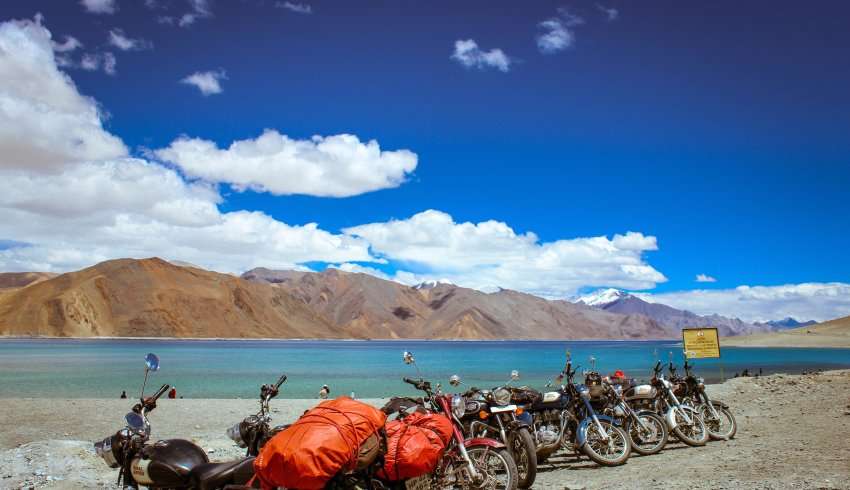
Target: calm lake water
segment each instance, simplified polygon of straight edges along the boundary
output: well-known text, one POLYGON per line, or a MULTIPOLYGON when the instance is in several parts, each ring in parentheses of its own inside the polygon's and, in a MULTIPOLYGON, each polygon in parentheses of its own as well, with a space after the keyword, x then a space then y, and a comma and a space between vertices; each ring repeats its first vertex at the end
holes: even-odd
MULTIPOLYGON (((115 398, 125 389, 133 397, 143 380, 143 355, 152 351, 160 357, 161 369, 151 377, 150 386, 168 383, 177 386, 179 394, 188 398, 255 398, 261 384, 275 381, 281 372, 289 375, 281 396, 291 398, 314 398, 322 384, 329 384, 334 395, 355 393, 356 397, 380 397, 413 392, 409 386, 401 382, 402 376, 415 376, 415 369, 402 363, 403 350, 413 351, 424 377, 445 384, 451 374, 460 374, 465 386, 491 387, 506 381, 512 368, 520 371, 520 383, 540 388, 564 366, 566 348, 572 352, 574 365, 589 367, 589 356, 596 356, 598 370, 605 374, 621 368, 628 376, 643 379, 649 377, 656 355, 666 362, 671 351, 676 363, 681 365, 681 343, 673 341, 487 341, 465 342, 437 341, 281 341, 117 340, 93 340, 1 339, 0 344, 0 397, 95 398, 115 398)), ((796 373, 813 368, 850 368, 850 349, 815 349, 735 348, 723 348, 721 360, 695 360, 698 373, 710 380, 718 380, 720 376, 729 377, 745 368, 755 371, 796 373)))

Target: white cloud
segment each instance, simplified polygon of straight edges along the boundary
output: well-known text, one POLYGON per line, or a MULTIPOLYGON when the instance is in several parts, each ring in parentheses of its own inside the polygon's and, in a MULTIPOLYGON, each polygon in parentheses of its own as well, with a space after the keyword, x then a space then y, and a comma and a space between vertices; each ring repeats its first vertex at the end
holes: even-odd
POLYGON ((81 0, 80 3, 88 12, 98 14, 114 14, 118 8, 115 0, 81 0))
POLYGON ((600 4, 596 4, 597 9, 605 15, 608 21, 613 21, 617 19, 619 15, 619 10, 615 8, 611 7, 606 7, 600 4))
POLYGON ((347 197, 381 189, 396 187, 417 167, 417 155, 407 150, 383 151, 377 141, 361 142, 357 136, 345 134, 324 137, 316 136, 308 140, 296 140, 272 130, 266 130, 259 138, 235 141, 226 149, 219 149, 213 141, 185 137, 175 140, 169 147, 154 151, 158 158, 176 165, 189 176, 203 179, 210 182, 227 183, 240 190, 247 189, 279 195, 298 194, 332 197, 347 197))
POLYGON ((812 283, 790 284, 778 286, 740 286, 734 289, 714 290, 695 290, 652 294, 640 293, 636 295, 648 301, 666 304, 675 308, 684 309, 703 315, 716 313, 724 316, 737 317, 749 322, 774 320, 791 317, 801 321, 813 320, 822 321, 850 315, 850 283, 812 283))
POLYGON ((697 274, 695 280, 696 282, 707 283, 713 283, 717 281, 717 279, 711 276, 704 274, 697 274))
POLYGON ((116 29, 118 28, 109 30, 109 36, 108 43, 123 51, 152 49, 153 45, 150 41, 141 38, 137 39, 130 38, 125 35, 122 29, 116 29))
POLYGON ((455 41, 454 51, 451 57, 465 67, 482 69, 487 68, 495 68, 503 72, 509 71, 512 61, 501 49, 495 48, 488 51, 481 50, 475 40, 470 39, 455 41))
POLYGON ((220 84, 220 80, 226 79, 226 73, 222 70, 214 71, 196 72, 180 80, 181 83, 192 85, 198 88, 204 96, 222 93, 223 91, 220 84))
POLYGON ((38 22, 23 20, 0 23, 0 149, 0 168, 24 168, 36 172, 51 172, 71 162, 122 157, 128 152, 122 141, 103 129, 101 112, 95 101, 79 94, 72 80, 58 69, 54 57, 50 32, 38 22))
POLYGON ((67 66, 74 67, 78 66, 86 71, 97 71, 101 69, 108 75, 115 75, 116 71, 117 61, 113 53, 109 52, 105 52, 103 53, 84 53, 80 61, 79 65, 75 65, 72 63, 67 66))
POLYGON ((550 54, 570 48, 575 42, 575 33, 572 28, 577 25, 583 24, 584 20, 580 17, 570 13, 567 9, 560 8, 558 17, 553 17, 540 23, 539 26, 543 31, 537 38, 537 44, 540 51, 545 54, 550 54))
POLYGON ((302 3, 296 3, 287 1, 281 2, 279 1, 275 3, 275 7, 287 9, 294 12, 302 14, 312 14, 312 9, 311 5, 302 3))
POLYGON ((82 47, 83 45, 79 40, 72 36, 65 36, 65 41, 62 43, 53 42, 53 50, 59 53, 70 52, 82 47))
POLYGON ((456 223, 449 214, 430 209, 408 219, 362 225, 342 230, 347 234, 365 239, 376 253, 402 264, 407 271, 398 275, 400 281, 410 283, 430 279, 445 279, 459 285, 487 291, 502 287, 519 290, 547 297, 569 297, 585 286, 610 286, 633 289, 647 289, 667 279, 643 260, 643 252, 657 249, 656 238, 633 232, 624 235, 566 239, 543 243, 531 232, 518 234, 506 223, 492 220, 478 223, 456 223))
POLYGON ((127 157, 123 142, 103 130, 101 116, 94 101, 79 94, 71 80, 56 68, 49 32, 36 21, 11 21, 0 24, 0 233, 5 247, 0 252, 0 270, 72 270, 111 258, 158 256, 234 273, 253 266, 292 267, 305 261, 364 262, 374 261, 364 240, 323 230, 314 223, 289 226, 261 212, 242 211, 222 212, 217 208, 221 198, 213 186, 202 183, 187 183, 176 171, 153 162, 127 157))
POLYGON ((203 18, 212 17, 212 12, 208 0, 188 0, 191 10, 191 11, 184 14, 179 18, 178 23, 179 27, 187 27, 193 25, 198 19, 203 18))

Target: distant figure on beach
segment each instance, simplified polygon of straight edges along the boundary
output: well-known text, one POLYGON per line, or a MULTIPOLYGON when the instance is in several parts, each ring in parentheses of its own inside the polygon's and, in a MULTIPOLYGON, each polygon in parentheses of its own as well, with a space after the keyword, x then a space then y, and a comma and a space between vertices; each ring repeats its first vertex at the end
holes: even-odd
POLYGON ((176 399, 177 397, 177 395, 176 386, 171 388, 168 394, 168 398, 171 399, 176 399))
POLYGON ((750 377, 749 370, 745 368, 741 374, 742 377, 750 377))
POLYGON ((323 385, 319 392, 319 398, 322 399, 327 399, 329 395, 330 391, 328 385, 323 385))
POLYGON ((761 376, 763 375, 763 371, 762 368, 759 368, 759 372, 758 375, 761 376))
POLYGON ((122 390, 122 392, 120 396, 121 399, 127 399, 127 396, 126 391, 122 390))

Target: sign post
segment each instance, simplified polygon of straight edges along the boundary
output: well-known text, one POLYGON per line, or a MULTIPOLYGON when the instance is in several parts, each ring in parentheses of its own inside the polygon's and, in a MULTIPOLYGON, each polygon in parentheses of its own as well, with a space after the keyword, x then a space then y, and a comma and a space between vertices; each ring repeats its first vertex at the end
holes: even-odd
MULTIPOLYGON (((683 352, 686 359, 715 358, 720 358, 720 345, 718 332, 717 328, 711 327, 703 328, 682 328, 683 352)), ((725 380, 723 372, 723 366, 720 362, 721 380, 725 380)))

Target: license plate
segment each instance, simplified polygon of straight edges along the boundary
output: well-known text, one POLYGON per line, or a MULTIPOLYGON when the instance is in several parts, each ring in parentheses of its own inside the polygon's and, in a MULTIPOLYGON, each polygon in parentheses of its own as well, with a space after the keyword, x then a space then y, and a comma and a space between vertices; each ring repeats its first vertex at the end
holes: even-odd
POLYGON ((430 490, 431 487, 430 482, 430 475, 424 475, 418 477, 412 478, 405 481, 405 486, 406 490, 430 490))

